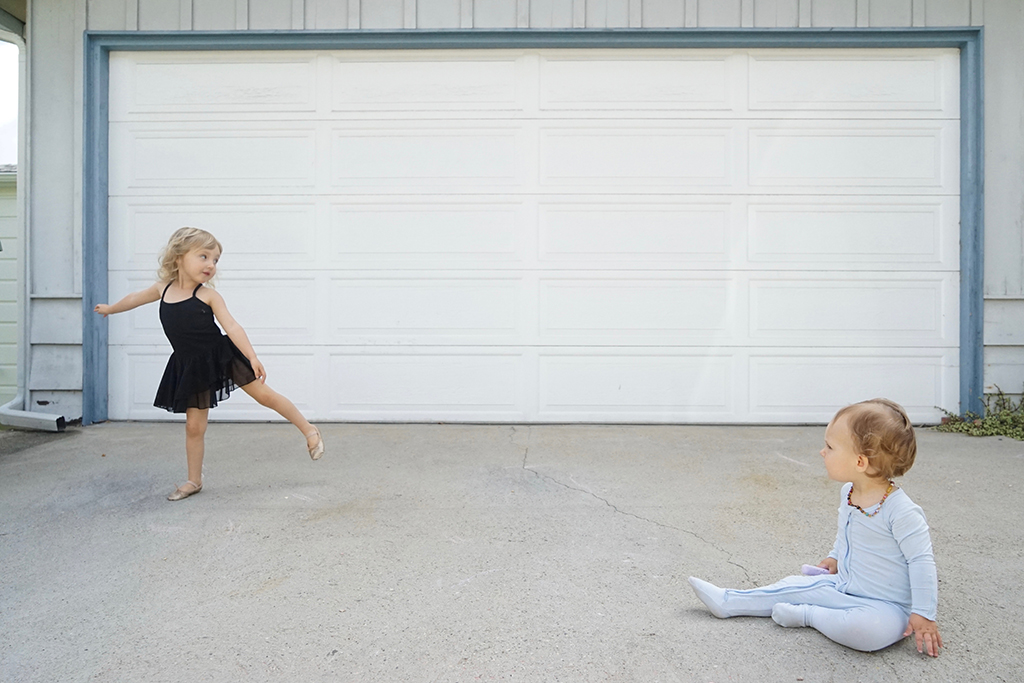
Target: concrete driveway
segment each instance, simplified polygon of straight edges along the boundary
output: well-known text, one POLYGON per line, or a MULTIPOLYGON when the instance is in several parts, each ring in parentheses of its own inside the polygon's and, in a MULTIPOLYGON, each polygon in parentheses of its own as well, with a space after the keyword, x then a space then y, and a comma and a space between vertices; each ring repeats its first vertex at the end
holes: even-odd
POLYGON ((692 574, 735 588, 765 584, 824 557, 833 542, 840 485, 827 480, 820 458, 822 427, 322 425, 328 449, 323 461, 311 462, 295 429, 281 424, 212 424, 208 434, 204 492, 175 504, 164 497, 186 478, 181 424, 112 423, 51 434, 0 433, 0 681, 225 681, 781 681, 1020 681, 1024 652, 1024 593, 1021 589, 1024 443, 1007 439, 975 438, 920 430, 918 464, 901 482, 930 520, 940 576, 939 625, 947 648, 937 661, 918 654, 910 638, 875 655, 844 649, 810 629, 782 629, 766 618, 714 619, 694 597, 685 581, 692 574))

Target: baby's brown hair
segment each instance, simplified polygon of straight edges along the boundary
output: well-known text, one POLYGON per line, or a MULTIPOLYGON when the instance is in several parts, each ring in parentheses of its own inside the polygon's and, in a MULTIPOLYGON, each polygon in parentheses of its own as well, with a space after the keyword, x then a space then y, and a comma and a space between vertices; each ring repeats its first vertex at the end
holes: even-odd
POLYGON ((833 421, 845 415, 856 451, 866 456, 875 472, 871 476, 886 479, 903 475, 913 466, 916 455, 916 437, 908 415, 900 405, 888 399, 878 398, 846 406, 837 412, 833 421))

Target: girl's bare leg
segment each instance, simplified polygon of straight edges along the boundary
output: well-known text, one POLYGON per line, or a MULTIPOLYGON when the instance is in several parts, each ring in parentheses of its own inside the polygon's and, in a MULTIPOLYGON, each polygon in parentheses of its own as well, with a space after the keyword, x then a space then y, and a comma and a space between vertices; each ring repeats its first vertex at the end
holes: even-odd
POLYGON ((263 406, 273 409, 297 427, 307 440, 307 447, 312 447, 318 439, 318 433, 289 399, 273 390, 267 385, 258 380, 256 380, 242 387, 245 392, 263 406))
POLYGON ((209 409, 188 408, 186 412, 186 450, 188 469, 188 480, 200 486, 202 482, 202 468, 205 449, 204 445, 205 433, 207 428, 209 409))

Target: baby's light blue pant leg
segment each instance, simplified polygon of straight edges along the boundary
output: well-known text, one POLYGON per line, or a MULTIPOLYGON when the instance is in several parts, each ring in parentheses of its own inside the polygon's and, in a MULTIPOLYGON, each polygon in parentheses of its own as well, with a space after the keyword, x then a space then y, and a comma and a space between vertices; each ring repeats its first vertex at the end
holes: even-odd
POLYGON ((890 603, 872 600, 872 605, 842 609, 838 609, 809 605, 805 606, 805 623, 832 640, 853 649, 870 652, 882 649, 902 639, 910 616, 902 609, 890 603))
POLYGON ((726 589, 722 608, 731 616, 751 616, 770 617, 774 605, 779 602, 791 604, 814 604, 832 607, 844 606, 836 602, 836 597, 845 595, 834 589, 837 578, 833 575, 817 576, 813 577, 800 575, 787 577, 771 585, 752 589, 742 590, 726 589))
POLYGON ((872 651, 886 647, 901 640, 910 615, 902 608, 889 602, 849 595, 835 589, 836 575, 814 577, 798 576, 787 577, 769 586, 747 590, 726 590, 722 607, 729 616, 771 616, 774 605, 780 603, 804 606, 806 624, 838 643, 857 650, 872 651))

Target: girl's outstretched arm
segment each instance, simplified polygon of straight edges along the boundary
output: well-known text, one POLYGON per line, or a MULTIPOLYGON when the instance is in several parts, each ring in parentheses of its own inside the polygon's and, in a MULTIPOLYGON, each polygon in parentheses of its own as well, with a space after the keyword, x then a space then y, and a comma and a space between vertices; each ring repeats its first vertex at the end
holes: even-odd
POLYGON ((111 314, 128 311, 143 305, 154 302, 160 299, 162 294, 162 288, 166 283, 157 282, 145 289, 129 294, 114 304, 97 304, 93 311, 106 317, 111 314))
POLYGON ((238 322, 231 316, 221 295, 211 288, 205 287, 200 290, 203 295, 201 299, 210 305, 215 317, 227 336, 250 362, 256 377, 265 383, 266 379, 266 372, 262 364, 259 360, 244 330, 238 322))

